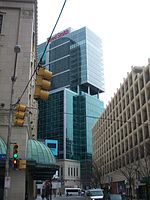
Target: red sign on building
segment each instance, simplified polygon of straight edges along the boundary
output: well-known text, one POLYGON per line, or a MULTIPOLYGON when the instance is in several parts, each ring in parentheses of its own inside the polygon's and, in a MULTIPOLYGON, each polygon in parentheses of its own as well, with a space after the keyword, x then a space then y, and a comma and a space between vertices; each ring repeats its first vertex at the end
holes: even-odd
POLYGON ((63 31, 58 33, 54 35, 50 38, 48 38, 48 42, 51 42, 64 36, 65 35, 66 35, 71 32, 71 28, 70 28, 63 30, 63 31))

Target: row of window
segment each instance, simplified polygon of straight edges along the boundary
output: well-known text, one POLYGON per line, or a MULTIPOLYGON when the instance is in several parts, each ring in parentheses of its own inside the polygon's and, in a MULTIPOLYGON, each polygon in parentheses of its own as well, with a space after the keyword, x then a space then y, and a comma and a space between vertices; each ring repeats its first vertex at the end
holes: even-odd
POLYGON ((101 117, 97 122, 93 128, 93 155, 96 161, 101 160, 106 170, 105 172, 116 170, 119 166, 122 167, 138 159, 137 155, 139 154, 140 158, 143 158, 148 151, 148 146, 147 141, 150 135, 150 128, 149 124, 150 116, 150 66, 146 66, 142 73, 137 76, 135 76, 134 72, 131 72, 129 76, 119 90, 106 109, 101 117), (134 97, 133 101, 131 101, 130 96, 134 97), (130 93, 131 90, 133 92, 132 96, 130 93), (123 96, 120 95, 123 94, 123 96))
MULTIPOLYGON (((116 129, 117 128, 127 122, 136 112, 140 111, 141 107, 143 107, 142 110, 143 121, 147 119, 147 112, 145 107, 144 109, 144 105, 150 100, 150 84, 149 87, 145 88, 145 91, 141 92, 141 94, 136 97, 132 103, 130 102, 129 106, 125 106, 125 98, 119 103, 118 104, 115 108, 116 109, 110 112, 111 113, 105 112, 101 118, 98 122, 97 125, 99 126, 103 124, 104 128, 107 129, 107 127, 111 126, 111 124, 116 123, 117 125, 116 129), (102 123, 105 121, 106 121, 106 123, 102 123), (145 95, 146 94, 148 95, 145 95), (106 116, 108 117, 105 117, 106 116)), ((139 119, 135 120, 139 123, 138 121, 139 119)))
MULTIPOLYGON (((79 177, 79 168, 77 167, 72 167, 70 166, 66 169, 68 169, 67 174, 69 177, 79 177)), ((59 176, 63 176, 62 177, 64 176, 63 172, 63 168, 61 165, 60 172, 59 176)))
MULTIPOLYGON (((120 143, 116 146, 114 147, 110 145, 114 145, 112 144, 112 140, 108 140, 110 141, 106 143, 106 146, 105 144, 98 149, 100 150, 97 150, 96 156, 98 157, 104 155, 106 152, 108 156, 109 154, 109 159, 112 160, 117 157, 118 157, 123 154, 129 151, 136 146, 142 143, 143 143, 144 139, 142 132, 142 130, 141 130, 137 133, 139 134, 138 136, 136 132, 133 136, 128 137, 126 140, 125 140, 120 143)), ((149 137, 149 133, 147 131, 147 134, 145 140, 149 137)), ((95 149, 97 148, 96 146, 95 149)))
MULTIPOLYGON (((95 131, 94 138, 99 138, 99 136, 101 136, 100 141, 100 145, 106 142, 109 138, 114 139, 114 145, 115 145, 122 140, 135 131, 143 128, 143 129, 145 133, 145 137, 147 137, 148 127, 148 119, 150 119, 150 111, 149 114, 148 112, 149 116, 148 118, 147 113, 146 107, 142 112, 136 113, 136 116, 134 117, 129 121, 125 123, 121 122, 123 121, 116 120, 116 122, 112 122, 114 123, 108 128, 107 127, 107 123, 103 124, 104 125, 100 127, 95 131), (141 115, 142 113, 142 117, 141 115)), ((149 107, 150 109, 150 104, 149 107)))
MULTIPOLYGON (((131 72, 130 74, 121 87, 117 92, 112 101, 109 105, 106 111, 107 112, 107 116, 117 105, 118 107, 119 102, 123 100, 122 99, 126 97, 126 105, 127 105, 138 95, 140 91, 142 91, 145 86, 146 88, 146 86, 150 79, 150 75, 149 66, 143 70, 143 72, 135 82, 134 79, 134 72, 131 72)), ((147 98, 150 99, 150 92, 148 88, 146 94, 147 94, 147 98)))
POLYGON ((149 155, 150 155, 150 150, 149 146, 150 144, 148 140, 148 142, 144 144, 146 145, 140 145, 140 147, 136 147, 125 154, 124 154, 117 158, 118 157, 113 157, 115 158, 109 161, 109 157, 104 156, 100 159, 97 159, 97 165, 103 166, 104 172, 103 170, 103 174, 105 174, 119 169, 129 164, 139 160, 140 159, 144 158, 144 154, 149 155), (107 158, 108 162, 105 161, 107 158), (145 151, 144 149, 145 147, 145 151), (145 152, 147 153, 144 153, 145 152))
POLYGON ((124 152, 124 146, 125 146, 126 151, 127 151, 133 147, 139 144, 149 137, 149 126, 147 122, 144 126, 140 127, 135 131, 131 133, 133 134, 127 135, 127 132, 123 132, 123 129, 119 130, 116 134, 111 137, 111 136, 106 139, 106 134, 100 137, 97 135, 99 135, 97 131, 97 133, 94 137, 93 139, 94 149, 99 149, 100 155, 104 155, 102 154, 105 153, 110 150, 117 146, 119 147, 121 143, 123 154, 124 152), (124 141, 128 141, 125 145, 124 144, 124 141))
POLYGON ((79 176, 78 172, 78 168, 74 168, 76 167, 72 168, 74 167, 68 167, 68 176, 72 176, 77 177, 79 176))

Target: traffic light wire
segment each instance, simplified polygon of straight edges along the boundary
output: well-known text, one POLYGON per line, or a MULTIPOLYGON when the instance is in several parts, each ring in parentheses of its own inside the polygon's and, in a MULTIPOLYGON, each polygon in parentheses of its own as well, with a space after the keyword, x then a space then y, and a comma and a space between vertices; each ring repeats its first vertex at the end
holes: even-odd
POLYGON ((27 89, 33 77, 37 71, 39 69, 42 62, 42 60, 46 51, 47 47, 52 36, 57 25, 62 13, 65 6, 67 0, 65 0, 62 7, 58 17, 54 26, 50 35, 49 39, 48 39, 45 47, 43 52, 37 65, 32 75, 31 76, 31 77, 28 82, 21 95, 18 99, 16 103, 15 104, 15 105, 19 103, 27 89))
POLYGON ((148 124, 146 125, 150 126, 150 124, 146 122, 140 122, 140 123, 135 120, 130 120, 132 119, 127 120, 123 120, 118 118, 118 119, 107 117, 97 116, 93 116, 81 114, 82 115, 70 113, 69 112, 65 112, 64 114, 78 117, 79 118, 84 118, 84 119, 88 118, 100 120, 104 121, 104 120, 112 122, 118 122, 122 124, 123 125, 127 123, 134 124, 136 124, 138 126, 148 124))

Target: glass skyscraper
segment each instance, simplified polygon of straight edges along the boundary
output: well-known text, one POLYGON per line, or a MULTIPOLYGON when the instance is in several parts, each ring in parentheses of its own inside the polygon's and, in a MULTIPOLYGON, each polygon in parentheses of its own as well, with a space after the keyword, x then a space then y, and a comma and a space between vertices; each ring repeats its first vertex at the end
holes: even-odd
MULTIPOLYGON (((84 186, 89 186, 90 171, 90 167, 87 167, 88 164, 91 165, 92 155, 92 127, 104 109, 104 105, 102 101, 99 100, 99 93, 104 92, 104 76, 102 58, 101 39, 86 27, 84 27, 78 30, 72 32, 70 28, 62 32, 57 34, 48 40, 50 41, 43 62, 48 69, 53 72, 52 85, 48 101, 39 101, 38 137, 39 140, 50 139, 58 140, 58 159, 66 159, 79 160, 81 163, 81 181, 84 186)), ((42 43, 39 47, 39 58, 43 48, 43 51, 46 43, 42 43)))

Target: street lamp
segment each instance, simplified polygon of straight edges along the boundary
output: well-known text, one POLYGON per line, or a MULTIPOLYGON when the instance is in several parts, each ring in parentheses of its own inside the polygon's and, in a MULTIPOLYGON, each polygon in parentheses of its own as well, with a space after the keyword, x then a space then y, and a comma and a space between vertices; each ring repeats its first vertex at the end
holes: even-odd
POLYGON ((19 52, 20 54, 21 49, 20 45, 16 45, 14 48, 15 56, 14 69, 13 74, 11 78, 12 84, 11 83, 10 99, 10 105, 8 119, 8 127, 7 144, 6 157, 5 170, 5 174, 4 191, 4 200, 7 200, 8 198, 8 190, 10 187, 10 170, 9 166, 10 152, 11 137, 12 125, 13 109, 12 98, 13 100, 13 92, 14 84, 16 80, 16 72, 17 60, 17 56, 19 52))

